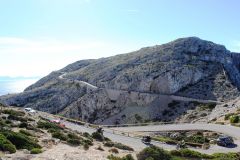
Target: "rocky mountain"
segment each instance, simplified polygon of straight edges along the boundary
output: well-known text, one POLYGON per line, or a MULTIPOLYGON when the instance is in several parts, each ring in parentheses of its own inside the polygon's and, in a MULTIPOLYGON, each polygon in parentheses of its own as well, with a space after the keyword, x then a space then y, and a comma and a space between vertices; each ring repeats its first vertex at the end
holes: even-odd
POLYGON ((208 41, 202 40, 196 37, 190 37, 188 38, 181 38, 166 44, 143 48, 137 51, 106 58, 86 60, 81 60, 69 65, 62 69, 51 73, 34 84, 30 86, 23 92, 18 94, 2 96, 0 99, 2 103, 22 107, 31 107, 39 110, 57 114, 62 114, 68 117, 76 118, 95 123, 125 123, 144 122, 154 120, 168 121, 186 119, 190 120, 197 119, 209 119, 212 112, 215 106, 222 106, 222 103, 230 101, 237 98, 240 94, 240 54, 231 52, 221 45, 208 41), (189 118, 189 111, 196 113, 194 118, 189 118), (202 112, 198 111, 199 107, 202 112))

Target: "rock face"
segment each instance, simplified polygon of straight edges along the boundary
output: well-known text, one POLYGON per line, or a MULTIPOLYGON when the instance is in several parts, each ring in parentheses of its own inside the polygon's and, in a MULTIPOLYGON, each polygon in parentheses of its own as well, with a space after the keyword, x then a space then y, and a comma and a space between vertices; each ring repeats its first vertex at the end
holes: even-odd
MULTIPOLYGON (((202 100, 227 101, 235 98, 239 96, 240 82, 240 54, 228 51, 224 46, 220 45, 194 37, 182 38, 166 44, 143 48, 137 51, 106 58, 87 60, 81 60, 69 65, 62 69, 51 73, 26 89, 23 93, 3 96, 0 99, 4 103, 23 107, 31 107, 52 113, 60 113, 66 116, 83 119, 91 122, 100 123, 125 111, 132 107, 137 110, 137 107, 143 107, 144 113, 138 113, 149 120, 162 118, 162 113, 174 99, 171 95, 194 98, 195 101, 202 100)), ((184 114, 184 112, 179 112, 179 115, 184 114)), ((121 115, 126 119, 125 115, 121 115)))

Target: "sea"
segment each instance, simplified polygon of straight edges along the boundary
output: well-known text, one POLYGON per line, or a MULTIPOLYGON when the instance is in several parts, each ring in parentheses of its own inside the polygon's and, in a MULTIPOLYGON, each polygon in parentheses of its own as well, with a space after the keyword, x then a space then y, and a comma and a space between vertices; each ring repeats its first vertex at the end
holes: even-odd
POLYGON ((32 84, 39 80, 39 78, 16 78, 4 77, 0 77, 0 96, 3 95, 7 94, 18 93, 24 91, 24 89, 31 85, 32 84))

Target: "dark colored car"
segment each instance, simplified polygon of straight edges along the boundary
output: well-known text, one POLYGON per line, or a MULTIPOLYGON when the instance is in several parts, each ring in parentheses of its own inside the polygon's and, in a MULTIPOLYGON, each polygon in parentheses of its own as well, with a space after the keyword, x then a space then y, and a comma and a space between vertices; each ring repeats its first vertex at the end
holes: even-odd
POLYGON ((232 138, 233 137, 226 136, 222 136, 218 138, 217 141, 217 145, 226 147, 234 144, 234 142, 232 138))
POLYGON ((152 143, 151 142, 151 137, 149 136, 143 136, 142 138, 142 142, 148 144, 152 143))

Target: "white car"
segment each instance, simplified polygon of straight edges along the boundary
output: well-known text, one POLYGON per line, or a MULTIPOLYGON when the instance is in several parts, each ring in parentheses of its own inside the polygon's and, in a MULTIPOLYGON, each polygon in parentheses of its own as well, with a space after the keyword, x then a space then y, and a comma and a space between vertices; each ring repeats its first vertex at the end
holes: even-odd
POLYGON ((34 109, 30 108, 24 108, 24 110, 30 113, 36 113, 36 111, 34 109))

